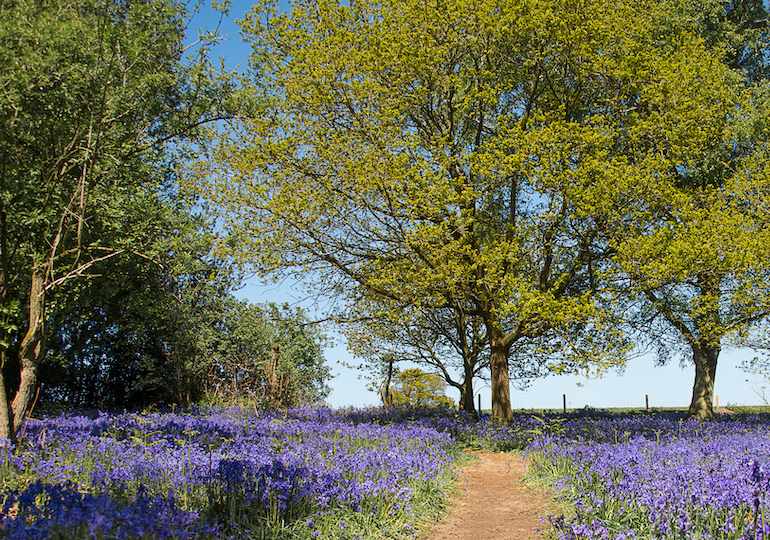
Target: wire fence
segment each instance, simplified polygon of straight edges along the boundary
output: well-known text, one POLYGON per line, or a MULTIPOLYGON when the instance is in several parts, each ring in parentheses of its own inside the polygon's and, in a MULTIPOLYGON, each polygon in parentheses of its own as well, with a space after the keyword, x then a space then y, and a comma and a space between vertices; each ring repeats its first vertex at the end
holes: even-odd
POLYGON ((679 400, 665 400, 651 399, 646 395, 630 398, 572 398, 565 394, 557 397, 529 398, 512 398, 511 405, 513 410, 570 410, 587 408, 602 409, 643 409, 680 408, 687 408, 690 403, 684 403, 679 400))
MULTIPOLYGON (((687 410, 690 404, 689 399, 679 397, 672 399, 660 399, 656 396, 642 395, 631 397, 571 397, 567 394, 554 396, 526 397, 511 396, 511 407, 513 411, 568 411, 588 408, 593 409, 648 410, 672 409, 687 410)), ((770 403, 747 403, 741 402, 735 403, 723 399, 720 403, 720 397, 716 395, 712 404, 713 410, 722 410, 728 407, 770 407, 770 403)), ((486 410, 491 409, 488 393, 484 397, 482 408, 482 395, 477 394, 477 406, 479 410, 486 410)))

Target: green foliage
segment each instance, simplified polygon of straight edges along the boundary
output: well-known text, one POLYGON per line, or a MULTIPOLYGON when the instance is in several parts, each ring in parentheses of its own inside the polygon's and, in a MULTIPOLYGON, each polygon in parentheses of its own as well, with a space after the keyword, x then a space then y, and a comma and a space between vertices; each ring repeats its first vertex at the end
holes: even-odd
POLYGON ((204 400, 222 404, 247 403, 268 405, 265 372, 275 345, 282 347, 277 375, 282 384, 281 405, 316 404, 328 394, 329 367, 324 366, 323 349, 327 342, 303 310, 271 305, 259 306, 236 300, 231 293, 237 285, 235 269, 212 255, 211 225, 178 204, 167 205, 167 226, 158 228, 169 233, 156 238, 156 261, 128 254, 102 264, 105 271, 100 276, 74 283, 67 296, 55 296, 50 311, 52 331, 47 359, 41 367, 42 402, 87 407, 127 407, 154 404, 187 404, 204 400))
POLYGON ((242 301, 229 303, 223 323, 225 335, 221 336, 219 345, 213 357, 206 363, 205 388, 209 400, 222 404, 256 403, 264 407, 273 406, 291 407, 319 405, 331 390, 327 384, 332 370, 324 364, 323 348, 330 343, 303 309, 286 305, 278 306, 274 304, 257 305, 242 301), (274 372, 276 386, 271 395, 270 378, 274 372), (275 357, 276 363, 271 365, 275 357))
POLYGON ((0 304, 5 307, 18 300, 26 313, 20 315, 9 351, 18 353, 19 366, 6 366, 10 379, 21 380, 13 402, 14 424, 19 425, 35 391, 37 369, 44 356, 49 307, 54 306, 53 295, 79 294, 68 286, 74 280, 110 270, 101 263, 130 252, 152 258, 153 228, 163 225, 142 198, 153 198, 160 183, 174 180, 174 159, 186 155, 185 143, 199 147, 208 139, 203 124, 226 116, 226 97, 233 84, 229 76, 214 74, 205 54, 215 35, 205 36, 198 55, 185 53, 183 43, 188 14, 184 5, 170 0, 132 2, 15 0, 3 3, 0 13, 0 156, 0 304))
POLYGON ((627 321, 649 343, 658 349, 661 362, 682 353, 691 358, 697 369, 689 415, 712 418, 713 388, 719 353, 729 337, 743 333, 766 316, 770 307, 767 283, 769 256, 767 230, 767 142, 767 46, 768 40, 767 15, 761 3, 748 1, 723 4, 691 3, 692 18, 681 21, 700 34, 719 56, 707 63, 690 65, 689 71, 700 70, 702 74, 679 86, 686 94, 678 98, 671 115, 681 115, 689 109, 708 109, 710 117, 697 124, 690 122, 664 144, 657 159, 669 166, 650 182, 640 184, 637 178, 619 177, 613 194, 616 210, 607 217, 604 228, 614 253, 613 277, 626 301, 627 321))
POLYGON ((202 189, 219 209, 230 236, 224 250, 266 275, 299 275, 311 279, 318 292, 350 299, 340 317, 355 315, 357 300, 373 296, 426 312, 450 304, 470 305, 485 327, 490 357, 494 416, 511 421, 508 362, 527 361, 527 355, 510 356, 515 345, 531 339, 544 339, 540 352, 557 354, 554 370, 599 373, 622 362, 631 344, 618 332, 611 301, 615 281, 604 280, 604 271, 618 248, 612 237, 616 231, 643 232, 638 221, 609 231, 607 226, 638 210, 647 215, 679 208, 681 198, 666 185, 676 172, 719 162, 726 127, 736 105, 736 77, 700 39, 688 15, 674 2, 462 2, 448 4, 392 1, 296 2, 289 13, 278 13, 271 2, 258 3, 245 17, 242 28, 254 47, 253 64, 259 76, 251 94, 267 97, 268 110, 238 125, 240 133, 225 141, 213 165, 201 179, 202 189), (635 202, 659 197, 663 204, 648 212, 635 202))
MULTIPOLYGON (((215 72, 206 56, 218 33, 202 35, 195 51, 183 50, 188 14, 184 5, 173 1, 105 2, 97 0, 76 3, 21 0, 4 4, 0 16, 0 206, 0 242, 2 246, 1 306, 6 319, 2 336, 11 353, 21 355, 21 378, 16 362, 7 362, 6 377, 13 382, 26 381, 19 391, 17 418, 22 415, 39 369, 44 383, 43 399, 72 405, 125 406, 155 403, 189 403, 205 396, 207 379, 226 343, 237 340, 232 290, 239 279, 234 267, 212 253, 214 226, 180 187, 177 161, 205 149, 210 135, 205 124, 231 115, 237 104, 228 102, 235 83, 229 74, 215 72), (43 293, 29 295, 36 281, 43 293), (47 344, 51 350, 41 368, 47 344)), ((296 396, 317 380, 296 376, 296 396)), ((221 2, 215 8, 225 14, 229 2, 221 2)), ((328 375, 319 367, 314 374, 322 379, 328 375)), ((300 359, 290 351, 285 362, 300 359)))
POLYGON ((165 2, 109 3, 94 2, 81 4, 20 1, 3 6, 0 61, 4 91, 0 103, 3 208, 8 217, 9 234, 33 254, 35 265, 47 260, 51 246, 56 261, 67 258, 68 240, 83 239, 85 211, 110 201, 108 193, 138 185, 151 173, 148 168, 168 137, 185 127, 198 103, 189 103, 185 85, 187 73, 181 64, 184 10, 178 5, 165 2), (55 237, 63 246, 52 245, 55 237))
POLYGON ((445 395, 446 384, 442 376, 436 373, 427 373, 417 368, 409 368, 397 372, 394 376, 394 387, 391 392, 392 405, 401 408, 429 408, 433 407, 446 408, 455 408, 454 402, 445 395))
POLYGON ((486 337, 481 319, 466 312, 473 308, 456 305, 428 309, 409 306, 397 308, 385 300, 373 301, 366 302, 360 301, 356 303, 357 318, 353 321, 346 321, 343 326, 349 350, 363 361, 357 368, 370 374, 363 377, 374 378, 370 390, 380 393, 387 381, 391 361, 416 363, 439 373, 448 384, 459 391, 461 408, 469 412, 474 412, 473 393, 474 380, 485 376, 489 367, 489 357, 486 337))
MULTIPOLYGON (((134 238, 147 246, 147 256, 127 252, 93 267, 94 276, 72 282, 65 293, 52 295, 49 310, 51 331, 47 360, 41 367, 41 380, 44 384, 43 399, 72 405, 109 407, 145 405, 151 403, 189 403, 202 397, 201 382, 214 343, 220 340, 229 293, 238 282, 236 270, 211 254, 213 242, 212 226, 203 216, 192 213, 192 201, 167 193, 159 186, 156 191, 141 190, 134 195, 139 199, 126 201, 128 209, 123 218, 129 227, 135 224, 134 238)), ((124 239, 121 232, 106 227, 98 231, 105 240, 119 242, 124 239)), ((98 229, 96 219, 90 230, 98 229)))

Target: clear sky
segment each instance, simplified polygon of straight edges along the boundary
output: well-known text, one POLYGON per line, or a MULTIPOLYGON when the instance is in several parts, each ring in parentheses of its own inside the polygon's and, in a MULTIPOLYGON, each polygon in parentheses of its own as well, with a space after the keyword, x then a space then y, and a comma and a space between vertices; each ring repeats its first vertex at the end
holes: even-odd
MULTIPOLYGON (((652 356, 632 359, 621 376, 612 371, 600 379, 587 380, 576 376, 553 376, 535 381, 524 391, 511 389, 512 408, 560 408, 565 394, 568 408, 593 407, 644 407, 647 395, 651 407, 688 406, 691 396, 695 369, 690 363, 681 369, 677 360, 664 367, 655 367, 652 356)), ((715 393, 721 405, 757 405, 763 403, 755 390, 766 382, 739 369, 742 359, 755 356, 754 351, 722 349, 716 374, 715 393)), ((360 379, 357 371, 344 367, 343 363, 354 361, 339 337, 331 334, 337 343, 335 347, 326 351, 327 364, 331 366, 335 376, 330 384, 333 390, 327 401, 333 407, 378 405, 378 396, 366 390, 366 382, 360 379)), ((234 0, 230 14, 220 26, 220 32, 227 38, 214 49, 214 56, 225 56, 227 68, 245 71, 250 46, 242 41, 236 21, 250 8, 251 3, 234 0)), ((265 286, 253 279, 237 292, 237 296, 255 303, 274 302, 297 302, 301 294, 288 287, 265 286)), ((206 6, 191 21, 189 38, 199 29, 214 30, 220 15, 206 6)), ((481 406, 485 409, 491 408, 491 391, 487 384, 473 390, 481 397, 481 406)), ((458 397, 457 392, 449 391, 448 395, 456 401, 458 397)))

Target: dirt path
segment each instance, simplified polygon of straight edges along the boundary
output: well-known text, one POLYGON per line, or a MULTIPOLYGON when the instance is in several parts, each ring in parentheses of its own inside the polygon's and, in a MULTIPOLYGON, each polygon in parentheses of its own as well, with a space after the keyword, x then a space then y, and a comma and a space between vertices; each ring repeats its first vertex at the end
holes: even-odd
POLYGON ((514 454, 473 452, 480 459, 460 471, 458 483, 460 494, 454 502, 449 514, 436 524, 427 540, 535 540, 541 538, 538 530, 547 527, 538 517, 551 505, 547 493, 531 490, 522 484, 521 477, 525 471, 521 457, 514 454))

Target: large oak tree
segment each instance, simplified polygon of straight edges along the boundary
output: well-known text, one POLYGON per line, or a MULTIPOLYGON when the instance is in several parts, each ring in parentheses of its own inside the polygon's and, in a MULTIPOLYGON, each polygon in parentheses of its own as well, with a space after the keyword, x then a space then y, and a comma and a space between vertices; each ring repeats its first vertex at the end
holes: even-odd
MULTIPOLYGON (((657 143, 661 158, 670 165, 650 185, 619 178, 618 214, 607 220, 610 240, 617 253, 615 259, 627 300, 636 305, 630 323, 658 346, 663 361, 677 353, 692 359, 696 371, 688 416, 713 419, 714 384, 720 352, 728 337, 745 332, 769 313, 767 281, 768 272, 767 201, 767 165, 768 43, 770 33, 763 4, 754 0, 739 0, 727 3, 693 2, 686 5, 691 15, 682 19, 709 47, 721 53, 713 69, 680 88, 675 111, 710 109, 714 115, 708 122, 680 124, 678 138, 657 143), (712 89, 704 95, 705 86, 712 89)), ((660 116, 661 127, 668 123, 666 116, 660 116)))
POLYGON ((343 296, 359 287, 398 304, 429 308, 456 303, 473 306, 469 313, 483 320, 490 354, 493 417, 510 422, 509 357, 513 346, 534 337, 561 341, 566 348, 574 331, 596 338, 579 357, 587 366, 603 366, 622 355, 624 342, 613 332, 600 291, 606 262, 616 251, 606 231, 624 205, 619 186, 654 190, 661 177, 690 156, 682 149, 703 147, 720 127, 730 100, 722 63, 678 19, 676 8, 660 1, 628 2, 583 0, 414 2, 361 0, 345 5, 332 1, 295 3, 287 14, 264 2, 247 13, 242 28, 254 46, 255 93, 270 103, 269 111, 238 126, 240 136, 224 142, 207 189, 230 232, 229 250, 265 274, 309 277, 322 292, 343 296))

